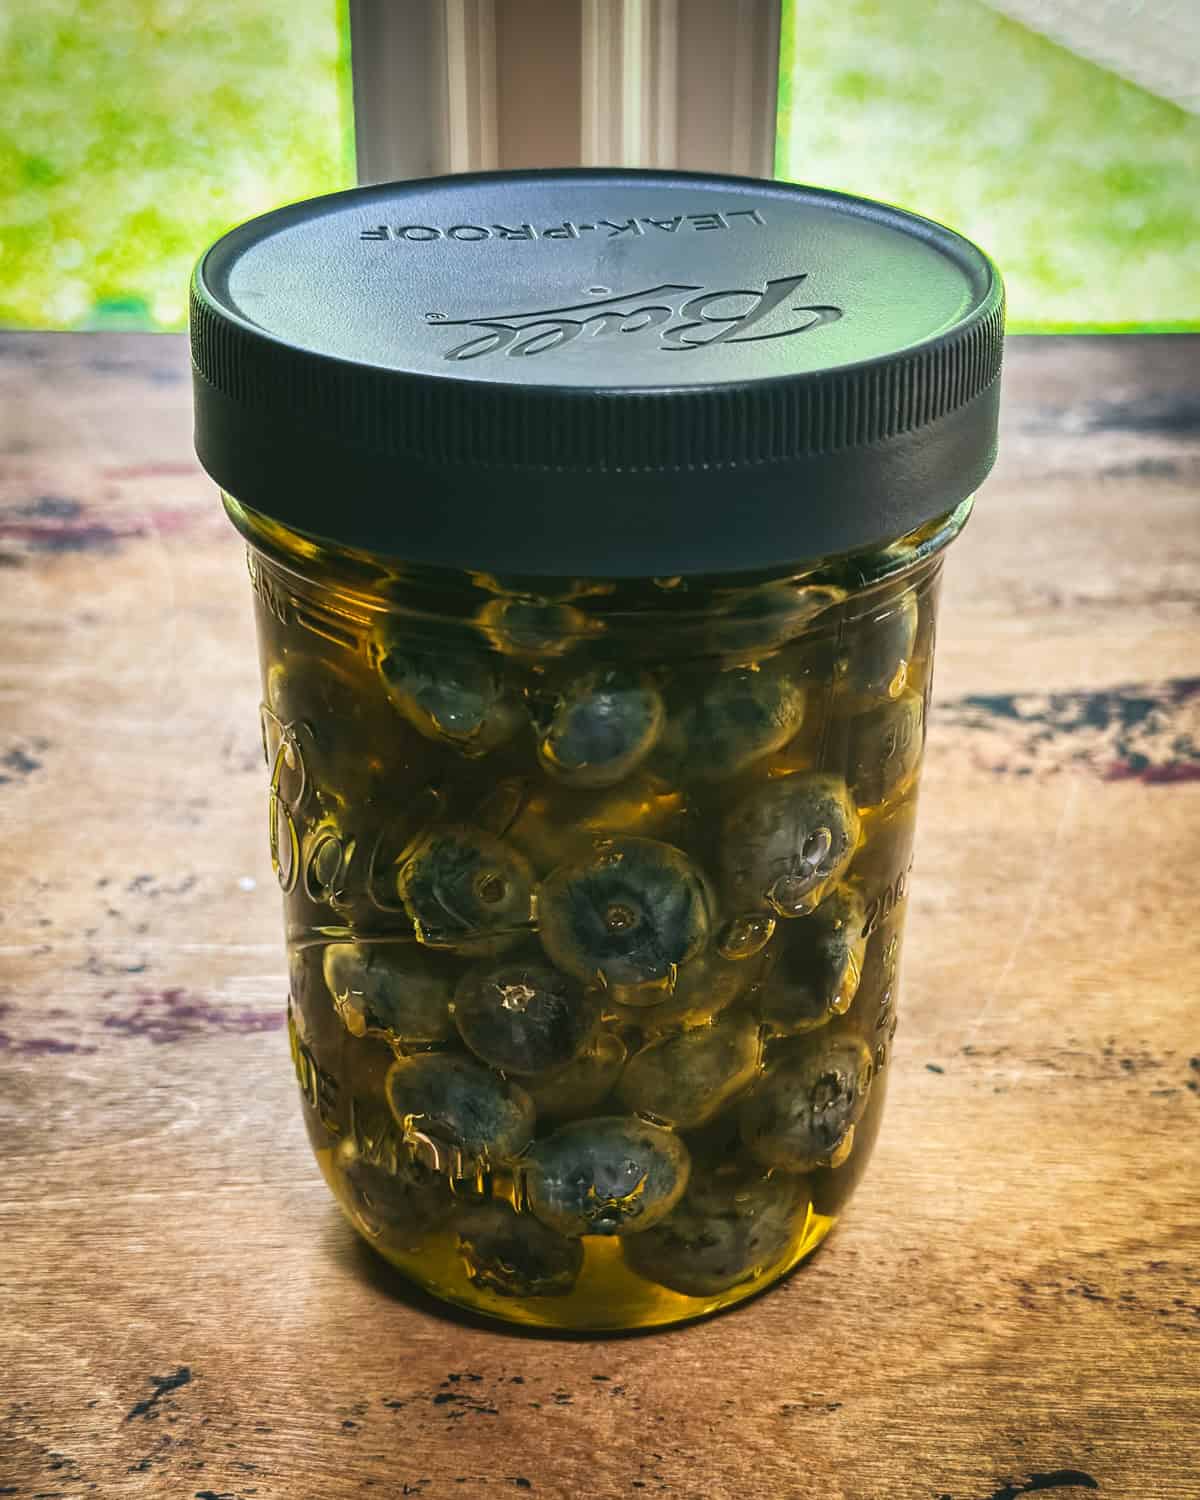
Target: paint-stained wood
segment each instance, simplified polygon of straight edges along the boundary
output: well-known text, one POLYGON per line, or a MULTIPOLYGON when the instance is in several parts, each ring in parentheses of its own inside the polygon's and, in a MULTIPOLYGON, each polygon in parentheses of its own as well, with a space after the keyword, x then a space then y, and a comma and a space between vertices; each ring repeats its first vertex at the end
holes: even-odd
POLYGON ((285 977, 266 844, 248 588, 237 541, 190 456, 187 354, 173 338, 13 336, 0 338, 0 869, 0 1494, 23 1497, 160 1496, 178 1500, 333 1500, 343 1496, 752 1497, 776 1500, 1009 1500, 1028 1493, 1134 1500, 1197 1500, 1200 1361, 1197 1151, 1200 1111, 1196 896, 1200 870, 1200 413, 1194 392, 1200 340, 1015 340, 1009 357, 1003 461, 949 562, 895 1072, 882 1144, 844 1226, 811 1266, 756 1303, 712 1322, 643 1338, 554 1341, 463 1321, 412 1295, 351 1236, 316 1174, 303 1136, 282 1024, 285 977))

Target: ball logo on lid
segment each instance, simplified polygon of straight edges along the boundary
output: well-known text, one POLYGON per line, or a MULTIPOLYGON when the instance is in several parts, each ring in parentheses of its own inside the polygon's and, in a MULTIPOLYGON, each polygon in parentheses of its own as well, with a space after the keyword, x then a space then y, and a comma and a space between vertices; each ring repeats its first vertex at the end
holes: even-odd
POLYGON ((453 319, 431 313, 426 320, 436 327, 472 330, 472 336, 444 351, 444 360, 467 361, 498 354, 521 358, 543 355, 570 345, 585 334, 592 338, 610 335, 654 340, 661 350, 679 352, 727 343, 753 342, 795 336, 841 318, 843 309, 834 305, 800 304, 793 300, 808 273, 768 280, 758 287, 710 289, 698 284, 663 284, 623 294, 612 294, 608 288, 594 288, 595 300, 563 307, 453 319))

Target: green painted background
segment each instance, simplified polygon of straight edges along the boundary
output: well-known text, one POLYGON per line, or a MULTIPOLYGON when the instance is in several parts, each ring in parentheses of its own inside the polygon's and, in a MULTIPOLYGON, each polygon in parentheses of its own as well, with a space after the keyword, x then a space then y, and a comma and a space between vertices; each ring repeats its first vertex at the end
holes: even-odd
POLYGON ((338 0, 13 0, 0 6, 0 324, 34 327, 120 326, 174 328, 184 325, 189 272, 200 250, 217 235, 244 218, 299 198, 353 184, 348 68, 338 0))
MULTIPOLYGON (((777 175, 864 193, 916 209, 968 232, 997 258, 1009 284, 1012 327, 1200 325, 1200 120, 994 14, 978 0, 785 0, 777 175)), ((231 224, 281 203, 351 185, 354 154, 343 0, 17 0, 0 8, 0 324, 31 327, 181 327, 190 267, 202 247, 231 224)))
POLYGON ((978 0, 797 0, 784 6, 777 176, 880 197, 956 227, 982 245, 1000 263, 1008 288, 1010 330, 1068 326, 1200 326, 1200 119, 997 15, 978 0))

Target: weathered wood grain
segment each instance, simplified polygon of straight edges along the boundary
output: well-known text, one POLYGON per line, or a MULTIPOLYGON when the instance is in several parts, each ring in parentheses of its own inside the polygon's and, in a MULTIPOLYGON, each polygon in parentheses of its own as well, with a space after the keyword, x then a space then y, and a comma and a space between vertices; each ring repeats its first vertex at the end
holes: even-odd
POLYGON ((742 1311, 682 1330, 625 1339, 547 1339, 467 1321, 408 1293, 339 1220, 305 1145, 282 1027, 284 967, 266 846, 250 609, 239 544, 191 457, 186 351, 175 338, 3 336, 0 352, 0 1495, 315 1500, 361 1495, 611 1497, 662 1494, 680 1500, 1004 1500, 1034 1492, 1131 1500, 1196 1500, 1200 1493, 1200 1236, 1197 886, 1200 882, 1200 408, 1194 391, 1200 339, 1012 341, 1002 460, 948 565, 898 1049, 882 1143, 843 1229, 807 1269, 742 1311))

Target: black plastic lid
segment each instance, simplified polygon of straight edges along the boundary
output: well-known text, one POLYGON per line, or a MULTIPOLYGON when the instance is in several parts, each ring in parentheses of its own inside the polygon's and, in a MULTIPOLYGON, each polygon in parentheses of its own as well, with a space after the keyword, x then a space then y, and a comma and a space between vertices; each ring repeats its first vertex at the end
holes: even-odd
POLYGON ((612 577, 728 572, 797 565, 894 538, 942 514, 978 486, 994 462, 1003 324, 1003 285, 989 258, 954 232, 900 210, 831 192, 746 179, 622 170, 479 174, 363 188, 290 206, 240 226, 213 245, 196 267, 190 304, 198 456, 216 482, 243 503, 312 536, 420 562, 509 574, 612 577))

